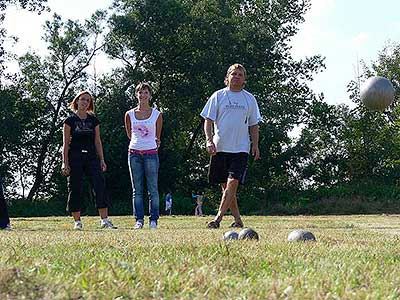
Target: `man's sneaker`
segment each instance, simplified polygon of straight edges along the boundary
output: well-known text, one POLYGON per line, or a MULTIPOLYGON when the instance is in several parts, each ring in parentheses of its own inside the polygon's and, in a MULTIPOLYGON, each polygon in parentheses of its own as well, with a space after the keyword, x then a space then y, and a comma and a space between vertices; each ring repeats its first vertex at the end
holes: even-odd
POLYGON ((117 227, 113 225, 111 221, 108 219, 102 219, 101 222, 101 228, 117 229, 117 227))
POLYGON ((143 227, 143 223, 139 221, 136 221, 136 222, 133 228, 136 229, 142 229, 143 227))
POLYGON ((149 226, 150 229, 157 229, 157 222, 153 220, 151 220, 149 226))
POLYGON ((75 230, 81 230, 83 229, 83 225, 81 221, 75 221, 74 226, 73 230, 74 229, 75 230))
POLYGON ((244 225, 241 221, 239 222, 234 222, 228 227, 233 228, 243 228, 244 226, 244 225))
POLYGON ((218 229, 220 227, 220 223, 218 221, 212 220, 214 221, 209 222, 207 226, 207 228, 212 229, 218 229))

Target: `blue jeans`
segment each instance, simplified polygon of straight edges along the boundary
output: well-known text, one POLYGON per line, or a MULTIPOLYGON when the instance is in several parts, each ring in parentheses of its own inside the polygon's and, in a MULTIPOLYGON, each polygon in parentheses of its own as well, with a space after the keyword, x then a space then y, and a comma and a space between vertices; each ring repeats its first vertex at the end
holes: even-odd
POLYGON ((158 177, 159 161, 158 154, 139 154, 129 153, 128 158, 128 162, 130 171, 133 194, 132 196, 133 208, 133 212, 137 222, 138 221, 144 223, 144 182, 146 177, 148 196, 149 194, 149 203, 150 221, 157 221, 159 217, 159 204, 158 181, 158 177))

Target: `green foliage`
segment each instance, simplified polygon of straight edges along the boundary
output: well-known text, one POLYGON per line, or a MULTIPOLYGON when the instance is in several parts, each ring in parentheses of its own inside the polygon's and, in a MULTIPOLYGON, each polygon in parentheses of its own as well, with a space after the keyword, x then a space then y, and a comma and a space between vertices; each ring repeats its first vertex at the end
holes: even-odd
MULTIPOLYGON (((190 1, 185 0, 153 1, 138 1, 115 1, 116 14, 110 18, 110 32, 107 37, 106 52, 111 56, 123 62, 123 67, 116 69, 110 77, 103 82, 104 91, 100 116, 106 119, 121 120, 119 124, 105 122, 102 130, 105 140, 113 143, 107 146, 107 156, 113 157, 110 168, 115 171, 126 164, 126 155, 118 155, 127 144, 126 137, 121 133, 123 116, 126 110, 135 106, 135 102, 124 95, 126 89, 131 85, 144 80, 151 82, 155 88, 153 102, 164 114, 164 125, 160 155, 160 188, 162 192, 171 189, 187 195, 194 190, 203 190, 208 187, 206 180, 208 157, 203 148, 202 131, 202 121, 199 114, 207 99, 215 90, 222 88, 226 69, 233 63, 239 62, 244 64, 249 74, 246 88, 256 95, 265 122, 261 126, 260 151, 265 158, 250 168, 250 173, 255 172, 250 193, 258 193, 262 188, 267 194, 276 186, 270 183, 278 178, 291 178, 286 166, 291 158, 289 132, 307 116, 307 110, 312 94, 305 82, 323 67, 322 58, 317 56, 298 61, 291 59, 289 40, 297 31, 297 25, 304 21, 303 16, 309 7, 309 1, 190 1)), ((116 176, 113 186, 127 186, 127 177, 116 176)), ((264 196, 259 204, 265 206, 269 196, 264 196)), ((127 190, 118 189, 117 193, 123 193, 127 190)))
MULTIPOLYGON (((58 14, 46 23, 43 39, 48 43, 48 54, 28 53, 19 59, 21 73, 11 78, 11 83, 0 90, 1 105, 9 109, 0 111, 0 172, 6 175, 8 196, 13 200, 21 194, 30 201, 66 198, 66 183, 59 173, 62 122, 68 113, 67 105, 78 89, 93 88, 96 92, 96 114, 101 121, 101 133, 108 170, 106 174, 108 188, 113 202, 111 212, 115 214, 131 214, 131 185, 127 162, 128 142, 124 127, 124 113, 137 105, 131 88, 141 81, 149 81, 154 88, 153 103, 163 114, 164 122, 160 152, 159 188, 162 196, 170 189, 174 196, 174 214, 193 214, 194 204, 190 197, 192 192, 205 192, 207 198, 203 209, 214 214, 221 196, 219 187, 209 187, 206 180, 209 158, 204 149, 202 120, 199 114, 207 99, 216 90, 222 88, 226 70, 232 63, 241 62, 248 71, 246 88, 256 96, 263 118, 260 128, 261 161, 249 162, 247 184, 239 189, 238 200, 244 214, 340 212, 353 212, 357 209, 364 212, 381 211, 376 203, 382 201, 383 211, 397 210, 397 185, 400 179, 400 111, 397 100, 385 113, 369 112, 359 100, 359 85, 362 80, 374 74, 388 77, 396 88, 396 99, 400 96, 399 81, 400 46, 396 43, 388 44, 378 55, 378 59, 369 67, 364 64, 361 76, 348 84, 348 91, 357 107, 351 110, 345 105, 337 106, 326 104, 323 94, 315 96, 306 84, 325 67, 322 56, 315 56, 296 61, 291 56, 290 42, 310 5, 310 1, 264 0, 245 1, 189 0, 116 0, 106 29, 103 22, 107 17, 106 12, 97 12, 84 25, 70 20, 64 21, 58 14), (111 58, 123 63, 91 85, 87 69, 96 54, 103 49, 111 58), (98 43, 103 32, 107 32, 102 45, 98 43), (334 205, 348 201, 355 205, 334 205)), ((40 11, 44 1, 27 1, 40 11)), ((96 213, 88 197, 87 214, 96 213)))
POLYGON ((26 9, 30 11, 36 11, 39 13, 45 10, 46 8, 47 0, 2 0, 0 3, 0 11, 4 11, 8 6, 13 5, 17 5, 24 9, 26 9))
POLYGON ((19 142, 20 137, 21 133, 21 127, 18 121, 17 116, 17 105, 19 97, 18 93, 14 90, 10 89, 0 89, 0 106, 8 109, 1 109, 0 112, 0 174, 6 174, 11 172, 12 158, 11 152, 15 151, 19 142), (14 134, 10 134, 11 131, 14 134))
MULTIPOLYGON (((347 151, 349 174, 350 178, 357 180, 376 179, 380 181, 384 180, 387 183, 395 183, 399 178, 400 172, 399 166, 397 162, 400 156, 399 121, 398 104, 396 100, 391 106, 386 113, 372 112, 367 110, 362 104, 359 98, 359 84, 356 82, 350 82, 349 87, 353 101, 357 104, 357 108, 350 114, 346 118, 346 127, 344 131, 343 138, 346 142, 345 146, 347 151)), ((392 66, 399 60, 400 54, 398 45, 391 45, 386 47, 380 52, 378 61, 372 65, 372 70, 364 64, 364 72, 361 76, 360 80, 373 75, 377 75, 389 78, 393 82, 397 89, 396 83, 400 77, 399 71, 392 66)), ((399 91, 396 90, 397 99, 399 91)))
MULTIPOLYGON (((45 10, 49 11, 48 6, 46 8, 47 0, 1 0, 0 3, 0 75, 2 75, 5 67, 4 66, 5 60, 4 58, 6 53, 3 45, 7 32, 5 28, 3 28, 3 24, 5 17, 5 12, 8 7, 14 5, 23 9, 26 9, 30 11, 35 11, 39 14, 45 10)), ((0 87, 2 86, 0 82, 0 87)))
POLYGON ((35 217, 56 216, 60 216, 67 215, 66 206, 66 201, 63 199, 53 199, 50 201, 37 201, 33 202, 24 200, 17 200, 12 202, 8 209, 10 217, 35 217))
POLYGON ((58 184, 60 178, 59 169, 61 154, 62 134, 61 130, 63 119, 70 113, 66 106, 77 90, 88 86, 86 70, 94 56, 100 50, 96 40, 101 28, 101 20, 104 16, 103 12, 98 12, 84 25, 69 20, 64 22, 59 15, 54 15, 52 21, 46 22, 46 30, 43 38, 48 44, 48 55, 44 56, 30 52, 19 58, 21 73, 14 77, 9 89, 14 90, 18 98, 12 112, 14 120, 18 125, 18 140, 14 140, 14 146, 6 150, 8 155, 14 158, 8 168, 16 175, 11 185, 15 189, 19 190, 23 197, 30 201, 37 198, 47 200, 59 192, 64 192, 66 188, 59 189, 58 184))

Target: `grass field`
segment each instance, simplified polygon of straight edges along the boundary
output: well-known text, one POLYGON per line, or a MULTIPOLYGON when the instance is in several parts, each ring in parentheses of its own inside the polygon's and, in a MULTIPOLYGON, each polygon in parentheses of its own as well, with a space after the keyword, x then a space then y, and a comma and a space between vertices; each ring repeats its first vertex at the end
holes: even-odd
POLYGON ((61 217, 12 219, 13 231, 0 233, 1 256, 0 261, 0 299, 400 299, 400 217, 393 215, 376 215, 372 216, 306 216, 284 217, 243 217, 246 226, 254 228, 260 235, 260 241, 241 241, 223 242, 222 236, 231 220, 228 215, 218 230, 205 230, 205 224, 210 218, 180 217, 161 217, 158 230, 145 229, 137 231, 132 230, 133 222, 132 217, 117 217, 111 218, 119 230, 100 230, 97 217, 83 217, 84 231, 73 231, 70 218, 61 217), (299 228, 309 229, 316 235, 317 243, 287 243, 288 232, 299 228))

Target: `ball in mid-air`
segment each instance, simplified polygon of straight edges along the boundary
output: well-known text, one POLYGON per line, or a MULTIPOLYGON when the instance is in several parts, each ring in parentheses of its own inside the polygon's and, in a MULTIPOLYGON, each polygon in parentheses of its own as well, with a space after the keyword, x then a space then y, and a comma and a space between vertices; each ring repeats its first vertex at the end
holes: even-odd
POLYGON ((234 231, 229 231, 225 232, 223 236, 223 240, 237 240, 238 238, 238 233, 234 231))
POLYGON ((290 233, 288 236, 288 241, 290 242, 309 241, 316 241, 316 239, 313 233, 309 231, 305 230, 295 230, 291 232, 290 233))
POLYGON ((259 240, 259 238, 258 233, 254 230, 250 228, 243 228, 239 233, 238 238, 243 240, 259 240))
POLYGON ((394 101, 395 91, 391 82, 386 78, 378 76, 374 76, 367 79, 361 88, 360 96, 363 103, 367 108, 373 111, 383 111, 394 101))

